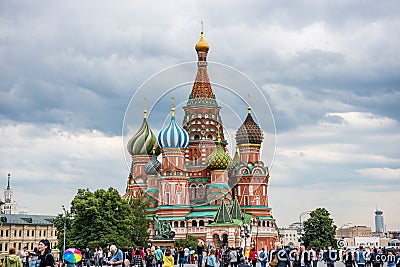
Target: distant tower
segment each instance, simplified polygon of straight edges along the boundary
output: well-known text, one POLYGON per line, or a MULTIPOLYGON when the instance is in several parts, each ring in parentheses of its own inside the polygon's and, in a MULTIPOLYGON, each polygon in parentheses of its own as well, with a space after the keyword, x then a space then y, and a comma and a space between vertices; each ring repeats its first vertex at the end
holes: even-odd
POLYGON ((385 232, 384 225, 383 211, 376 209, 375 214, 375 224, 376 232, 383 233, 385 232))
POLYGON ((10 179, 11 175, 9 172, 8 177, 7 187, 4 191, 4 196, 5 202, 3 206, 2 207, 2 213, 7 214, 16 214, 16 203, 13 197, 13 191, 11 190, 10 183, 10 179))

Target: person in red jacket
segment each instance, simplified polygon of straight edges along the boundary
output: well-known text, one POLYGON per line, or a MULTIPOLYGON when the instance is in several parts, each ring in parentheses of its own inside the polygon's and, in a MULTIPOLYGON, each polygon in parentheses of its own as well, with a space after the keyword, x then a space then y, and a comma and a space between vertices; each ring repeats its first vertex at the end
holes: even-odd
POLYGON ((258 254, 254 247, 250 250, 249 259, 250 260, 253 267, 256 267, 258 256, 258 254))

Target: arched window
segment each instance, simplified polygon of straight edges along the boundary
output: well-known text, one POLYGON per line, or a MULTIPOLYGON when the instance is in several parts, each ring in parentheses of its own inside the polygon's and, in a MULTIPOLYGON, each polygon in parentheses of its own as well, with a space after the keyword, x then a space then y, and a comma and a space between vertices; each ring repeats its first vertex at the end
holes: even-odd
POLYGON ((180 222, 180 227, 183 228, 185 227, 185 222, 183 221, 180 222))
POLYGON ((197 227, 197 222, 198 221, 194 220, 192 222, 192 227, 197 227))
POLYGON ((200 136, 196 134, 195 136, 194 134, 194 140, 199 140, 200 138, 200 136))
POLYGON ((270 227, 270 223, 271 222, 267 221, 267 227, 270 227))
POLYGON ((193 183, 190 187, 191 187, 191 198, 194 199, 196 198, 196 187, 193 183))
POLYGON ((203 185, 200 184, 198 190, 198 197, 201 198, 202 198, 204 193, 204 189, 203 185))
POLYGON ((264 220, 262 223, 263 228, 264 227, 266 226, 266 222, 264 220))
POLYGON ((175 221, 174 223, 174 227, 177 228, 178 226, 178 221, 175 221))
POLYGON ((204 222, 205 221, 201 220, 199 222, 199 227, 204 227, 204 222))
POLYGON ((208 135, 207 137, 210 141, 211 140, 213 139, 212 135, 208 135))
POLYGON ((258 221, 258 222, 257 226, 261 226, 261 221, 258 221))

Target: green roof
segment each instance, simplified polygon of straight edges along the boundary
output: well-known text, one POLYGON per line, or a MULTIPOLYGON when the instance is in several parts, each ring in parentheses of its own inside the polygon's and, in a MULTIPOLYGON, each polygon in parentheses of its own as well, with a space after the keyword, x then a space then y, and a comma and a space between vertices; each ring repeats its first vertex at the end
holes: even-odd
POLYGON ((40 215, 18 214, 1 214, 1 216, 0 221, 2 225, 40 225, 49 226, 53 225, 53 220, 54 220, 56 216, 40 215))
POLYGON ((233 222, 231 217, 229 213, 225 203, 223 199, 221 199, 221 204, 215 216, 214 221, 216 223, 227 223, 227 222, 231 223, 233 222))
POLYGON ((240 206, 237 199, 235 197, 234 202, 231 209, 230 214, 232 218, 233 219, 237 219, 241 220, 242 214, 240 207, 240 206))
POLYGON ((259 219, 262 219, 267 220, 265 219, 272 220, 276 220, 271 216, 258 216, 259 219))
POLYGON ((199 218, 203 217, 210 218, 214 218, 214 217, 216 213, 216 211, 199 211, 197 212, 192 212, 187 215, 186 218, 199 218))

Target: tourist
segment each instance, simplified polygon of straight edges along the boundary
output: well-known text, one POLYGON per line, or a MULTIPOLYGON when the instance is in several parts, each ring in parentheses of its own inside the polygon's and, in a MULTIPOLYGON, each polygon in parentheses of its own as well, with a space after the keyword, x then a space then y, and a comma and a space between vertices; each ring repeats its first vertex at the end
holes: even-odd
POLYGON ((89 248, 86 248, 85 252, 84 253, 83 257, 86 267, 90 267, 91 266, 91 262, 92 254, 89 248))
POLYGON ((110 247, 111 257, 108 263, 112 266, 115 267, 122 267, 123 261, 123 255, 122 251, 115 246, 116 245, 111 245, 110 247))
POLYGON ((153 264, 154 256, 151 251, 151 248, 147 248, 146 251, 145 259, 146 267, 153 267, 153 264))
POLYGON ((203 253, 204 245, 202 241, 201 240, 198 244, 197 248, 198 262, 198 267, 202 267, 203 259, 203 253))
MULTIPOLYGON (((140 249, 139 248, 135 250, 134 255, 132 261, 132 265, 136 267, 142 267, 144 266, 143 261, 143 259, 140 252, 140 249)), ((146 267, 147 265, 147 259, 146 261, 146 267)), ((152 263, 152 258, 151 261, 152 263)))
POLYGON ((179 267, 183 267, 185 263, 185 253, 183 248, 181 247, 180 247, 178 252, 178 256, 179 260, 178 258, 179 267))
POLYGON ((29 254, 27 250, 27 246, 25 246, 24 245, 23 250, 20 251, 19 256, 22 262, 24 267, 27 267, 28 265, 29 260, 28 257, 29 259, 29 254))
POLYGON ((311 267, 311 258, 309 252, 305 250, 305 246, 301 245, 303 246, 300 246, 300 256, 299 254, 300 262, 300 266, 303 267, 311 267))
POLYGON ((9 250, 9 255, 4 258, 3 265, 5 267, 23 267, 23 263, 20 257, 16 255, 16 250, 14 247, 10 247, 9 250))
POLYGON ((162 267, 163 261, 163 253, 160 247, 158 245, 157 248, 155 252, 156 260, 156 267, 162 267))
POLYGON ((310 251, 312 263, 312 267, 317 267, 318 261, 318 256, 317 251, 315 247, 313 247, 310 251))
POLYGON ((258 258, 258 254, 254 247, 250 250, 249 259, 250 260, 253 267, 256 267, 257 260, 258 258))
POLYGON ((230 250, 230 255, 229 253, 230 259, 230 263, 231 267, 237 267, 238 265, 238 255, 236 249, 232 248, 230 250))
POLYGON ((270 267, 290 267, 290 261, 289 256, 286 251, 282 248, 282 244, 280 242, 276 242, 275 245, 275 250, 270 250, 272 251, 268 254, 270 255, 269 264, 270 267))
POLYGON ((324 261, 327 265, 327 267, 334 267, 334 264, 336 260, 337 256, 336 251, 332 249, 332 246, 328 246, 328 247, 324 254, 324 261))
POLYGON ((190 249, 187 247, 185 247, 184 250, 185 263, 190 263, 189 260, 189 255, 190 249))
POLYGON ((240 264, 239 262, 238 267, 252 267, 250 265, 246 263, 245 257, 241 257, 240 260, 240 264))
POLYGON ((53 255, 51 253, 51 246, 49 240, 45 239, 41 239, 43 240, 39 241, 38 246, 39 256, 37 260, 37 266, 40 267, 53 267, 55 262, 53 255))
POLYGON ((38 251, 36 247, 35 247, 33 252, 30 252, 29 255, 29 267, 36 267, 38 255, 38 251))
POLYGON ((164 255, 163 253, 163 259, 164 267, 173 267, 174 265, 174 259, 172 255, 171 250, 172 249, 168 248, 165 251, 164 255))
POLYGON ((359 252, 358 250, 356 260, 358 267, 365 267, 367 259, 366 258, 366 252, 364 247, 363 246, 359 246, 359 252))
POLYGON ((208 256, 207 259, 206 265, 209 267, 217 267, 217 260, 215 255, 215 251, 216 252, 214 248, 213 247, 210 251, 208 256))
POLYGON ((387 257, 387 267, 395 267, 396 263, 395 262, 395 257, 391 251, 389 251, 387 257))

